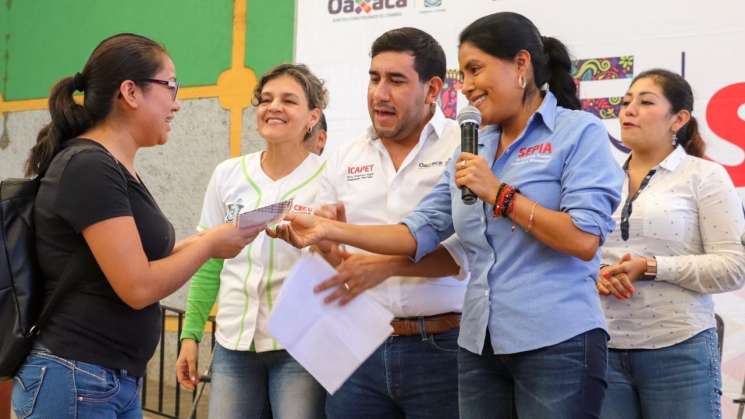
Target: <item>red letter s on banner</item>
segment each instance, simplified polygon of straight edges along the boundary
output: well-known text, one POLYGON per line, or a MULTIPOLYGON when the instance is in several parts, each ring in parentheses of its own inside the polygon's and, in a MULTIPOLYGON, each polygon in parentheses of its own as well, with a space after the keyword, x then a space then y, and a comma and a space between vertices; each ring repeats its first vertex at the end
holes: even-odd
MULTIPOLYGON (((711 97, 706 110, 706 117, 709 128, 717 135, 723 139, 734 144, 745 151, 745 121, 738 114, 738 109, 745 104, 745 82, 730 85, 723 88, 718 91, 711 97)), ((745 160, 736 166, 724 166, 731 177, 735 187, 745 187, 745 160)))

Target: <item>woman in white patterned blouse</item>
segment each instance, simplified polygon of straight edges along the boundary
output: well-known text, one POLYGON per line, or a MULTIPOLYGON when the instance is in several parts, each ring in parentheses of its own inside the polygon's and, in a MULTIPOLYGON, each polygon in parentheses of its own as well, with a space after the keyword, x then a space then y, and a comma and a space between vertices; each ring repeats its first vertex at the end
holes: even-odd
POLYGON ((745 276, 745 255, 741 241, 745 226, 742 204, 726 171, 718 164, 703 158, 704 144, 692 115, 693 95, 689 85, 680 75, 656 68, 637 75, 624 97, 620 115, 622 140, 632 151, 624 166, 626 174, 621 205, 613 215, 618 227, 607 239, 602 251, 602 263, 597 285, 608 321, 611 338, 609 345, 608 390, 603 408, 602 419, 657 418, 720 418, 721 375, 712 294, 741 288, 745 276))

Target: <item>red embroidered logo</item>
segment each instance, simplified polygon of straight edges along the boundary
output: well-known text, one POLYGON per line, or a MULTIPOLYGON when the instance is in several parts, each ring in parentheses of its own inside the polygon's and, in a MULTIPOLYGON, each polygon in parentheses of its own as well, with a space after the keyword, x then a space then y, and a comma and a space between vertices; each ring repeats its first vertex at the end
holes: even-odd
POLYGON ((312 207, 308 207, 303 205, 296 204, 292 206, 292 211, 295 212, 307 214, 311 214, 313 213, 313 209, 312 207))
POLYGON ((552 154, 552 147, 551 143, 545 143, 543 144, 538 144, 533 146, 520 148, 518 156, 518 160, 535 154, 539 154, 548 155, 552 154))
POLYGON ((347 174, 350 175, 358 174, 363 173, 371 173, 373 170, 373 164, 368 164, 370 165, 354 166, 349 166, 347 169, 347 174))
POLYGON ((366 164, 368 165, 352 166, 348 166, 346 172, 347 180, 350 181, 362 179, 368 179, 373 177, 374 173, 374 164, 366 164))

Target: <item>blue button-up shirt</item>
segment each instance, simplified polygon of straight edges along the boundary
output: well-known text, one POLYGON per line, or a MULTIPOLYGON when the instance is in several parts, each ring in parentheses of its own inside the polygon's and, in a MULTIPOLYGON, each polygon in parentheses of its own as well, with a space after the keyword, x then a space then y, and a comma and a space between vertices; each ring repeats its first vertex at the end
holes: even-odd
MULTIPOLYGON (((465 248, 471 275, 464 303, 459 342, 460 346, 474 353, 482 353, 487 327, 495 354, 517 353, 556 344, 589 330, 607 327, 595 285, 599 264, 598 255, 588 262, 552 249, 519 228, 514 229, 510 218, 492 218, 493 206, 480 201, 475 205, 464 205, 453 179, 454 165, 461 150, 457 150, 441 179, 434 188, 403 221, 417 240, 416 260, 435 250, 438 244, 455 232, 465 248)), ((495 160, 501 133, 498 127, 485 127, 479 135, 479 155, 488 161, 496 178, 518 187, 523 195, 548 209, 567 212, 578 229, 600 237, 601 242, 614 226, 611 215, 619 203, 624 176, 608 145, 608 134, 602 122, 588 113, 558 107, 554 96, 547 91, 541 106, 530 118, 523 133, 495 160)))

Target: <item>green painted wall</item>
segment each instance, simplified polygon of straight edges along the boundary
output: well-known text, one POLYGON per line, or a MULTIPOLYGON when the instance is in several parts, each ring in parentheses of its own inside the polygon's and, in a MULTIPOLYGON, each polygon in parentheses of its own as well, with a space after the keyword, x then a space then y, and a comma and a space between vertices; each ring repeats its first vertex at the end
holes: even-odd
MULTIPOLYGON (((41 98, 46 97, 51 86, 56 80, 80 70, 91 51, 103 38, 119 32, 135 32, 148 36, 165 44, 176 64, 179 79, 184 86, 214 85, 220 73, 230 67, 233 5, 233 0, 2 0, 0 7, 0 92, 7 100, 41 98)), ((259 74, 274 64, 291 61, 293 57, 294 0, 247 0, 246 64, 259 74)))
POLYGON ((267 69, 281 63, 291 63, 294 57, 294 34, 295 0, 248 0, 247 11, 246 52, 246 66, 255 70, 258 79, 267 69))
POLYGON ((0 94, 6 90, 7 83, 8 79, 7 80, 6 64, 9 58, 8 53, 7 42, 10 35, 8 31, 9 26, 8 19, 8 6, 5 4, 1 4, 0 7, 0 94))

